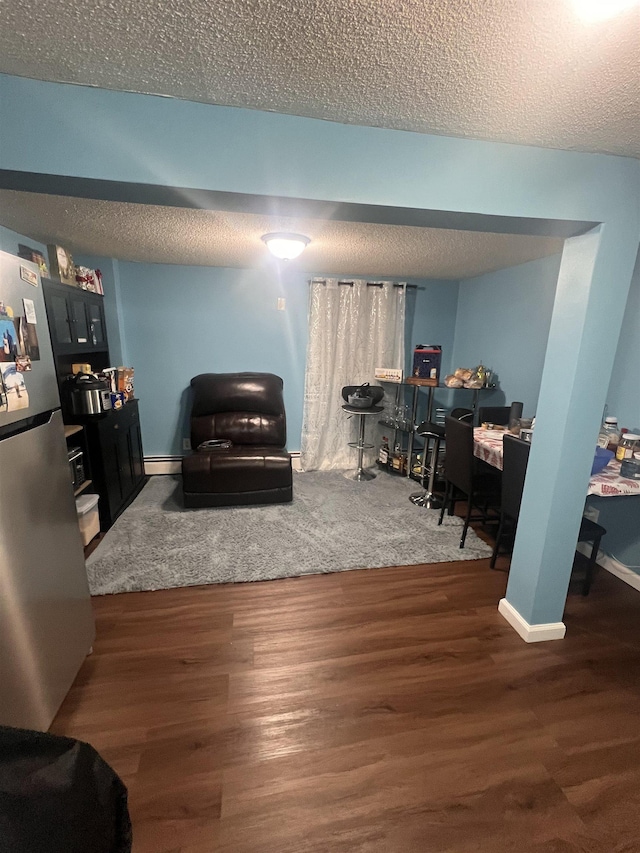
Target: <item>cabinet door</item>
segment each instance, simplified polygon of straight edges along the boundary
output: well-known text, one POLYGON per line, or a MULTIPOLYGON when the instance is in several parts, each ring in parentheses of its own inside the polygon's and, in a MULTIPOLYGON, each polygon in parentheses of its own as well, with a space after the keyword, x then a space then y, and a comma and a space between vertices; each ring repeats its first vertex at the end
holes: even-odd
POLYGON ((120 482, 122 493, 122 500, 125 501, 131 494, 135 486, 133 471, 131 452, 131 445, 130 428, 126 428, 125 424, 122 425, 118 439, 118 455, 120 468, 119 472, 120 476, 120 482))
POLYGON ((118 422, 106 421, 101 431, 100 440, 101 446, 100 450, 103 460, 104 482, 109 508, 109 514, 113 522, 123 499, 120 469, 122 453, 119 438, 121 430, 118 422))
POLYGON ((52 317, 51 328, 55 343, 60 344, 69 344, 72 342, 71 323, 69 312, 69 308, 66 296, 52 293, 49 297, 48 301, 52 317))
POLYGON ((103 348, 106 343, 105 325, 103 307, 102 303, 94 299, 88 299, 86 306, 88 321, 89 340, 92 346, 98 348, 103 348))
POLYGON ((138 414, 136 412, 129 430, 129 449, 131 464, 132 477, 134 487, 145 477, 142 445, 138 414))
POLYGON ((79 345, 89 345, 89 329, 88 316, 86 308, 86 302, 84 298, 72 296, 68 299, 71 318, 73 335, 73 341, 79 345))

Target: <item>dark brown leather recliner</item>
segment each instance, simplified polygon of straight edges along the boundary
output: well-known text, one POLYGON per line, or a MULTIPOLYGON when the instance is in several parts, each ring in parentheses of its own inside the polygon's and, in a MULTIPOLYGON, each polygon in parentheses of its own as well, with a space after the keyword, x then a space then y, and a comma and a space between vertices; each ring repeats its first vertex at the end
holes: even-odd
POLYGON ((193 401, 191 416, 191 442, 194 452, 182 461, 184 505, 191 508, 291 502, 292 498, 292 476, 291 459, 286 450, 286 419, 283 398, 283 380, 272 373, 201 373, 192 379, 193 401), (204 442, 227 439, 227 445, 197 450, 204 442))

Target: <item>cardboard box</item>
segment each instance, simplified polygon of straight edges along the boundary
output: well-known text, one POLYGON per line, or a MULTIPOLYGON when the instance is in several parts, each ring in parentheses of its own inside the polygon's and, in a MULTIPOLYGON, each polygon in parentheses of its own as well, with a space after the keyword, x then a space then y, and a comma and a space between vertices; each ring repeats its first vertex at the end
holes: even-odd
POLYGON ((439 381, 442 351, 440 345, 416 345, 414 352, 412 376, 415 378, 428 379, 439 381))
POLYGON ((378 380, 385 381, 391 383, 401 384, 403 379, 403 373, 402 369, 386 368, 376 367, 374 374, 374 378, 378 380))
POLYGON ((123 393, 126 401, 131 400, 134 396, 133 379, 134 381, 134 369, 122 366, 117 367, 117 391, 123 393))

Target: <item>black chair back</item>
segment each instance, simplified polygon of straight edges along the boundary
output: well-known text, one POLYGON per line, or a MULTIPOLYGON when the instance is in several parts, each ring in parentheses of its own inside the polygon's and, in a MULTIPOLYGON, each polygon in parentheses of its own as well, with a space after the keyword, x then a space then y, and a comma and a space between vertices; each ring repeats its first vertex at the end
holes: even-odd
POLYGON ((473 420, 473 411, 469 409, 465 408, 455 408, 450 412, 450 416, 458 420, 465 421, 471 423, 473 420))
POLYGON ((470 496, 473 490, 473 479, 474 461, 473 446, 474 442, 472 425, 448 415, 445 420, 445 429, 446 451, 444 467, 446 479, 453 485, 470 496))
POLYGON ((478 409, 479 417, 479 423, 492 423, 498 425, 507 426, 512 419, 518 419, 522 417, 523 406, 523 402, 512 402, 510 406, 492 407, 482 407, 478 409))
MULTIPOLYGON (((445 438, 445 430, 443 426, 433 421, 424 421, 415 428, 416 433, 421 436, 436 436, 440 438, 445 438)), ((457 408, 452 410, 450 416, 455 419, 471 423, 473 419, 473 412, 465 408, 457 408)))
POLYGON ((489 423, 506 426, 509 422, 509 418, 511 409, 508 405, 503 407, 480 407, 478 411, 479 419, 479 424, 489 423))
POLYGON ((501 507, 502 513, 517 521, 519 515, 529 455, 530 443, 506 433, 503 438, 503 463, 501 507))

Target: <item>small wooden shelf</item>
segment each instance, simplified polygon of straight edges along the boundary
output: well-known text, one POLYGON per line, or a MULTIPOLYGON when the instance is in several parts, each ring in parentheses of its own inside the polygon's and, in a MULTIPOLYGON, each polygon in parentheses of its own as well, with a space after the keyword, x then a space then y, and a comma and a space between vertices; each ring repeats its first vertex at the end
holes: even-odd
POLYGON ((70 425, 65 425, 64 430, 65 438, 68 438, 73 435, 83 430, 83 425, 78 425, 72 424, 70 425))
POLYGON ((92 484, 92 480, 90 479, 86 479, 74 492, 74 496, 78 495, 84 491, 92 484))
POLYGON ((424 387, 438 387, 438 379, 413 377, 409 377, 405 379, 405 384, 413 386, 424 387))

